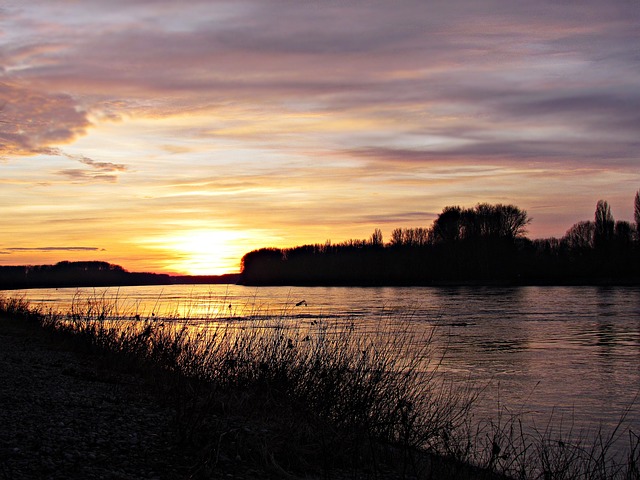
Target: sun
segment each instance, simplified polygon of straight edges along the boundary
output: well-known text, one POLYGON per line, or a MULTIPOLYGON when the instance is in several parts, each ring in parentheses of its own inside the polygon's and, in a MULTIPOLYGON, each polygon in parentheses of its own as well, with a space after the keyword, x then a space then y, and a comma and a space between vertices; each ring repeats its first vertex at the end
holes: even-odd
POLYGON ((163 247, 171 251, 171 257, 166 268, 172 271, 184 273, 191 275, 217 275, 236 272, 238 271, 239 258, 245 253, 242 246, 237 243, 240 237, 237 232, 222 230, 188 231, 180 235, 168 238, 163 241, 163 247))

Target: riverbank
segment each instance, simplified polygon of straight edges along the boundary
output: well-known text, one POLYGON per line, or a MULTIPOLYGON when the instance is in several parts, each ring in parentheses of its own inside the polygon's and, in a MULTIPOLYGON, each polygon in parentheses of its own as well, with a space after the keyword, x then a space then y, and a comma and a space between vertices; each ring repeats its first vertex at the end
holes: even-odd
MULTIPOLYGON (((113 359, 87 352, 77 341, 44 329, 32 321, 0 315, 0 457, 0 479, 35 479, 66 480, 71 479, 166 480, 215 478, 244 479, 281 478, 278 470, 261 468, 248 459, 227 456, 228 449, 217 458, 204 461, 199 452, 181 440, 177 423, 180 413, 172 400, 163 395, 163 387, 153 384, 148 373, 123 364, 116 364, 113 359)), ((236 417, 236 426, 247 434, 257 425, 240 423, 236 417)))
MULTIPOLYGON (((334 329, 320 322, 284 324, 256 317, 249 323, 209 321, 204 329, 184 321, 112 317, 109 304, 90 302, 85 310, 64 316, 37 313, 23 300, 0 300, 0 392, 0 475, 5 478, 207 479, 212 478, 369 479, 458 479, 535 478, 567 478, 622 479, 638 478, 640 439, 630 431, 631 446, 627 463, 613 457, 608 436, 596 438, 594 443, 557 436, 551 431, 524 433, 517 417, 475 429, 467 395, 451 385, 447 388, 425 373, 422 360, 432 358, 428 349, 406 356, 409 337, 397 331, 359 337, 348 325, 334 329)), ((417 343, 429 347, 429 337, 417 343)))
POLYGON ((79 352, 76 346, 52 335, 31 322, 5 317, 0 320, 0 476, 7 479, 33 479, 37 478, 60 479, 80 478, 89 479, 172 479, 187 478, 190 469, 189 458, 175 444, 173 433, 175 413, 170 406, 162 404, 141 375, 113 370, 93 356, 79 352))
MULTIPOLYGON (((76 338, 44 328, 35 319, 1 315, 0 323, 0 477, 10 479, 127 479, 240 478, 247 479, 270 478, 347 478, 360 479, 432 478, 432 474, 440 471, 438 478, 494 478, 462 464, 440 460, 424 455, 412 459, 426 476, 403 472, 392 448, 387 449, 388 458, 371 459, 373 463, 358 461, 351 466, 326 464, 320 457, 307 450, 303 458, 295 458, 301 449, 312 450, 319 434, 302 421, 301 412, 296 412, 272 399, 273 405, 250 405, 255 399, 236 394, 234 401, 248 403, 240 409, 258 413, 242 416, 229 404, 230 398, 220 398, 221 406, 209 406, 215 413, 209 419, 195 418, 182 410, 167 385, 161 385, 155 373, 95 352, 76 338), (219 419, 214 443, 202 436, 202 427, 225 409, 229 410, 227 419, 219 419), (192 438, 183 438, 189 426, 181 423, 201 422, 192 438), (309 429, 292 439, 282 438, 296 429, 309 429), (290 449, 289 464, 283 465, 286 449, 290 449), (306 445, 299 445, 301 438, 306 438, 306 445)), ((178 393, 187 404, 205 399, 191 392, 178 393)), ((327 437, 341 438, 335 431, 326 431, 327 437)), ((330 462, 343 457, 338 451, 333 458, 324 459, 330 462)))

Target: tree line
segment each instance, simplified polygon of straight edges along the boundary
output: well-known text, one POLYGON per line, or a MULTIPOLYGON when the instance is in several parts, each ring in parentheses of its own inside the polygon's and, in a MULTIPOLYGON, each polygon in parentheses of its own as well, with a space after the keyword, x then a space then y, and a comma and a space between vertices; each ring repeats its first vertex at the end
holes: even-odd
POLYGON ((192 284, 205 284, 236 283, 239 278, 238 274, 192 276, 188 275, 173 275, 139 272, 130 272, 118 265, 100 261, 63 261, 52 265, 0 266, 0 289, 14 289, 48 287, 97 287, 153 285, 192 284))
POLYGON ((64 261, 51 265, 0 266, 0 288, 9 289, 22 288, 112 286, 170 284, 170 279, 169 275, 160 274, 129 272, 120 266, 100 261, 64 261))
POLYGON ((361 240, 352 239, 336 244, 330 242, 286 248, 264 248, 247 253, 242 259, 240 283, 254 285, 423 285, 456 283, 565 284, 598 283, 640 283, 640 190, 634 199, 634 223, 614 220, 609 204, 604 199, 597 202, 593 220, 581 221, 571 226, 563 237, 531 240, 525 236, 531 220, 526 211, 512 205, 481 203, 472 208, 446 206, 430 227, 397 228, 392 231, 389 241, 385 243, 381 229, 375 229, 369 238, 361 240))

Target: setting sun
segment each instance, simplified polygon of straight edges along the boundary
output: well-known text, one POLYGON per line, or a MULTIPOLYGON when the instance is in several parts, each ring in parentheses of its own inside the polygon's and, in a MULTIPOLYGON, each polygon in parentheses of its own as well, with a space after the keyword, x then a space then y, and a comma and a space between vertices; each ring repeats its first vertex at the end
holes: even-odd
POLYGON ((243 247, 239 247, 236 242, 239 238, 238 234, 234 232, 221 230, 207 230, 186 232, 181 235, 164 239, 158 247, 172 252, 173 260, 168 262, 167 270, 193 275, 216 275, 238 271, 238 259, 245 252, 241 252, 243 247))

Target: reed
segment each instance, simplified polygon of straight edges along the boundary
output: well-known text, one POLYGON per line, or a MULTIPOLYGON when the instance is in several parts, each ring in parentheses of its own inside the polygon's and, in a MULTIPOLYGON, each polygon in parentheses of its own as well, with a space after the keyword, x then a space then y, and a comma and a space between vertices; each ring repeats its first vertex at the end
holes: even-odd
POLYGON ((601 428, 594 430, 576 430, 572 422, 565 425, 561 419, 550 418, 541 429, 532 423, 525 424, 526 416, 522 414, 511 414, 503 409, 496 418, 473 426, 461 435, 464 447, 455 449, 455 455, 460 461, 480 466, 485 471, 495 472, 508 478, 519 479, 569 480, 574 479, 610 480, 619 479, 640 479, 640 437, 629 428, 625 420, 628 413, 635 405, 635 401, 620 418, 616 427, 608 431, 601 428))

